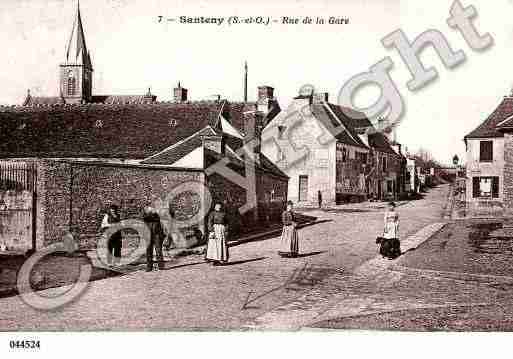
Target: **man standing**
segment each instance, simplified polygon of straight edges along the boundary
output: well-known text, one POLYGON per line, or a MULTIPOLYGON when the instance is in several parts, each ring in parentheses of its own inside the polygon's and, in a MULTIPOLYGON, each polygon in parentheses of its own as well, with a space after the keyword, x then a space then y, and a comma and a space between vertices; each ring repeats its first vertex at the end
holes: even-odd
POLYGON ((163 254, 162 250, 163 242, 165 234, 157 210, 151 207, 144 207, 144 213, 143 220, 150 230, 150 234, 149 243, 147 243, 147 250, 146 254, 147 258, 147 264, 146 271, 149 272, 153 270, 153 253, 155 248, 155 251, 158 265, 158 269, 164 269, 163 254))
MULTIPOLYGON (((121 257, 122 243, 122 238, 121 231, 117 231, 112 234, 108 240, 108 245, 107 264, 109 265, 113 264, 118 265, 121 257), (114 256, 114 261, 112 261, 112 256, 114 256)), ((119 211, 119 207, 115 204, 111 204, 108 211, 105 215, 102 221, 101 229, 105 231, 106 229, 117 223, 121 222, 119 211)))
POLYGON ((319 210, 322 206, 322 194, 321 190, 318 190, 318 202, 319 210))

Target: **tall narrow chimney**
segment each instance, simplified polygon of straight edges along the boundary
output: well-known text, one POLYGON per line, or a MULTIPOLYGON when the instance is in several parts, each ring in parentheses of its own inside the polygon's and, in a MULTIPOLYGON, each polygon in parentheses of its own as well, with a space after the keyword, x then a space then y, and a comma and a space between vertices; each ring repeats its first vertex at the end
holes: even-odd
POLYGON ((263 112, 261 113, 267 114, 270 110, 273 104, 274 100, 274 88, 269 86, 259 86, 258 89, 257 103, 257 107, 258 111, 263 112))
POLYGON ((186 102, 187 100, 187 94, 188 90, 184 88, 182 88, 180 82, 178 82, 178 86, 173 90, 173 98, 174 102, 186 102))
POLYGON ((247 102, 248 100, 248 88, 247 84, 248 78, 248 70, 247 61, 245 61, 245 67, 244 65, 245 70, 244 77, 244 102, 247 102))

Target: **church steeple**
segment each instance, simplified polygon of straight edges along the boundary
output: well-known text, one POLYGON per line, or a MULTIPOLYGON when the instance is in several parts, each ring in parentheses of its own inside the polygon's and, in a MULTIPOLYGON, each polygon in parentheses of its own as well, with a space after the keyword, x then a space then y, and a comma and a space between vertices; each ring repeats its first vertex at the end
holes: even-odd
POLYGON ((64 64, 61 64, 60 83, 60 90, 66 103, 77 103, 90 102, 92 95, 92 74, 93 70, 90 53, 87 48, 85 38, 80 10, 80 4, 77 0, 77 9, 70 37, 66 47, 65 60, 64 64))
POLYGON ((91 62, 90 55, 87 49, 83 27, 82 22, 80 11, 80 4, 78 0, 77 5, 77 10, 70 38, 67 45, 66 54, 66 63, 70 64, 74 64, 83 65, 92 70, 92 66, 91 62))

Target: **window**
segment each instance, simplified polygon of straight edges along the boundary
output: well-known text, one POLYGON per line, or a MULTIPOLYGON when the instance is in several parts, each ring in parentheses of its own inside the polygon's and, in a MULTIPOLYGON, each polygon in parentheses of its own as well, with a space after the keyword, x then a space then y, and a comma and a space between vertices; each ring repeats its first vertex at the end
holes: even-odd
POLYGON ((284 126, 278 126, 278 139, 283 139, 283 135, 285 131, 286 127, 284 126))
POLYGON ((68 96, 72 96, 75 95, 76 89, 76 80, 73 71, 69 71, 68 73, 68 77, 67 92, 68 96))
POLYGON ((347 160, 347 152, 346 148, 343 148, 342 151, 342 162, 346 162, 347 160))
POLYGON ((382 158, 382 171, 385 172, 387 171, 387 159, 384 155, 382 158))
POLYGON ((473 186, 472 197, 475 198, 499 198, 499 177, 473 177, 472 182, 473 186))
POLYGON ((493 141, 480 141, 480 157, 479 161, 482 162, 489 162, 493 161, 493 141))
POLYGON ((395 191, 393 190, 394 184, 392 180, 388 180, 387 183, 387 191, 388 193, 392 193, 395 191))
POLYGON ((307 201, 308 197, 308 176, 306 175, 300 175, 299 178, 299 201, 307 201))

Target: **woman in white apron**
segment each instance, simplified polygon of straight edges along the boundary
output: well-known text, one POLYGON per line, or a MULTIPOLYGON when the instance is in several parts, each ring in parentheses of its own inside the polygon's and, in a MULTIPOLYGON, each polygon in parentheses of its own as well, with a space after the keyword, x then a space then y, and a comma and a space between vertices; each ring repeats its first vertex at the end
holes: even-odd
POLYGON ((229 254, 226 237, 227 233, 227 221, 225 212, 221 210, 221 204, 216 202, 214 209, 210 214, 208 218, 208 227, 209 233, 205 260, 213 262, 213 265, 222 265, 227 263, 229 258, 229 254))
POLYGON ((299 252, 299 243, 297 231, 296 226, 297 224, 294 217, 294 213, 292 211, 292 202, 288 200, 287 205, 287 209, 282 214, 283 229, 281 238, 280 249, 278 252, 279 255, 283 257, 297 257, 299 252))

